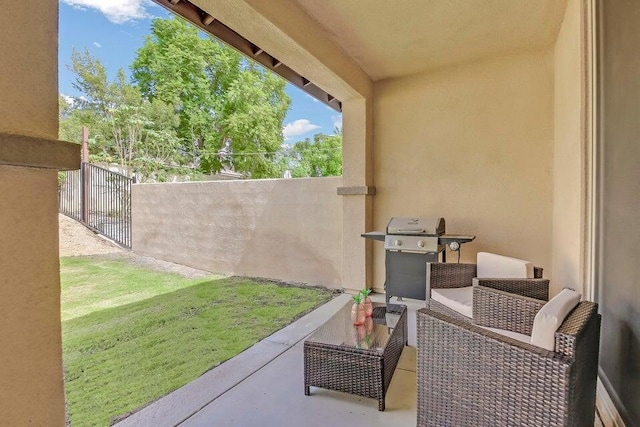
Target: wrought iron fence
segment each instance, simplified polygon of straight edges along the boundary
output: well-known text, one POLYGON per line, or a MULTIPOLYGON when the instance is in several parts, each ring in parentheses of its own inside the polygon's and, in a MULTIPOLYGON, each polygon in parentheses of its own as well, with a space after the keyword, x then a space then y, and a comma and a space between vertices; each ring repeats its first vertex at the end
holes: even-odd
POLYGON ((63 173, 59 186, 59 211, 64 214, 81 222, 91 229, 107 237, 124 247, 131 248, 131 185, 135 180, 122 174, 91 164, 83 162, 80 169, 63 173))

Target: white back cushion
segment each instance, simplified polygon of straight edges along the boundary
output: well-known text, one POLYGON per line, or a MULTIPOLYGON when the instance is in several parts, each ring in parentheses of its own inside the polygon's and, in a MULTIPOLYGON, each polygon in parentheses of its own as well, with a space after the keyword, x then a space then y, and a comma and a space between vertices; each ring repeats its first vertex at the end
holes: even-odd
POLYGON ((581 294, 569 289, 563 289, 560 293, 547 302, 535 316, 533 326, 531 338, 531 344, 553 351, 555 348, 555 333, 567 316, 578 304, 581 298, 581 294))
POLYGON ((477 278, 534 278, 533 264, 528 261, 518 259, 490 253, 482 252, 477 253, 477 278))

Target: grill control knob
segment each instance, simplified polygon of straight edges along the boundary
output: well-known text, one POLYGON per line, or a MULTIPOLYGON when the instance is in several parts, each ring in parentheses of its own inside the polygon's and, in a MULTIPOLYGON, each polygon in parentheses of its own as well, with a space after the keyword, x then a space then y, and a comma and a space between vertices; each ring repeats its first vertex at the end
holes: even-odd
POLYGON ((394 241, 394 245, 397 246, 402 246, 402 241, 398 239, 394 241))
POLYGON ((420 248, 424 248, 425 247, 425 243, 424 240, 420 240, 417 242, 417 246, 420 248))

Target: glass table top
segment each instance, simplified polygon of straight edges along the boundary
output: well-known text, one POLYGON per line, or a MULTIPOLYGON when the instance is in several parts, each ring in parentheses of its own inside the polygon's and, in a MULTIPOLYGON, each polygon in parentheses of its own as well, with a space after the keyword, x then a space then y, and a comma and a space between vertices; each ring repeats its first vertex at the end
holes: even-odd
POLYGON ((373 303, 373 313, 371 318, 367 318, 364 325, 358 326, 353 325, 351 318, 351 310, 354 303, 348 303, 307 338, 305 341, 350 349, 357 349, 367 352, 382 353, 401 315, 406 310, 406 306, 397 304, 373 303))

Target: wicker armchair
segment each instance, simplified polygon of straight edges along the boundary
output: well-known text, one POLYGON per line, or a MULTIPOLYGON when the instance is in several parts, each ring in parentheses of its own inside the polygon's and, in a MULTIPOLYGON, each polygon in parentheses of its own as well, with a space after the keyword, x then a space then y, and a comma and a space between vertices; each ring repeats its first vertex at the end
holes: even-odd
POLYGON ((418 426, 593 426, 594 422, 600 327, 600 317, 596 303, 582 301, 569 313, 555 333, 554 351, 544 349, 484 328, 489 327, 530 335, 535 314, 546 302, 489 288, 479 286, 474 288, 474 321, 484 327, 427 309, 417 312, 417 340, 418 426))
POLYGON ((432 289, 453 288, 461 288, 478 285, 505 291, 545 301, 549 299, 549 279, 542 278, 543 271, 542 267, 534 267, 534 278, 528 279, 500 278, 477 278, 477 265, 461 263, 427 263, 426 274, 426 292, 427 308, 467 322, 470 318, 431 298, 432 289))

